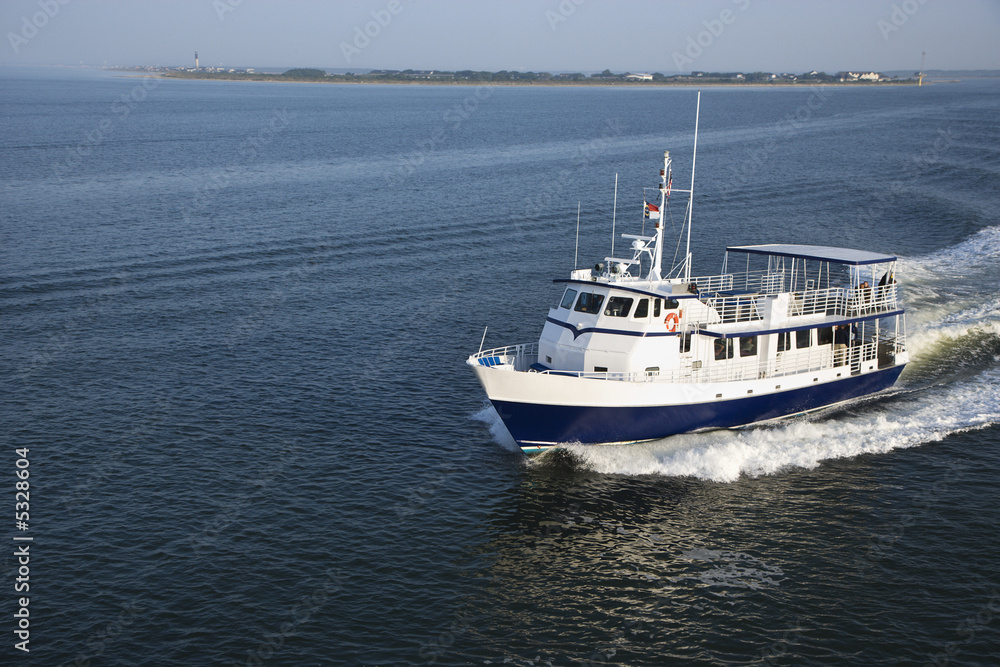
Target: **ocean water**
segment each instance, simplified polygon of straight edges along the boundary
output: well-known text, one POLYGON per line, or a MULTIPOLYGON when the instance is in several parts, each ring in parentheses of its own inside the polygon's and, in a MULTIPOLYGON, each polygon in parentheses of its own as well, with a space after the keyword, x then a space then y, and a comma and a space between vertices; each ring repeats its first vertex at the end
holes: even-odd
MULTIPOLYGON (((615 173, 619 178, 616 232, 641 232, 642 186, 655 186, 663 149, 675 156, 675 187, 690 182, 694 89, 399 87, 175 81, 83 71, 3 69, 0 73, 0 413, 8 520, 1 596, 2 665, 457 665, 870 664, 995 665, 1000 657, 1000 81, 984 80, 922 86, 803 89, 707 88, 702 93, 692 248, 696 273, 717 273, 725 245, 777 242, 841 245, 898 254, 913 359, 893 391, 824 413, 771 426, 694 434, 626 447, 566 448, 529 461, 516 452, 463 360, 484 340, 487 347, 534 340, 575 259, 577 204, 581 209, 579 267, 610 255, 615 173), (29 460, 30 520, 26 531, 14 523, 17 449, 29 460), (30 597, 30 653, 15 649, 21 596, 30 597), (15 592, 18 547, 30 544, 30 591, 15 592)), ((665 217, 679 226, 682 200, 665 217)))

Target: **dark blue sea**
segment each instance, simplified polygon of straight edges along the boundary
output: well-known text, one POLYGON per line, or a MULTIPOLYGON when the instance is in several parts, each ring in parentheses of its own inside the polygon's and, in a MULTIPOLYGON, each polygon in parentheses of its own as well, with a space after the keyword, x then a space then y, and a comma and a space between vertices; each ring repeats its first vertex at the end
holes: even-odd
MULTIPOLYGON (((696 99, 694 88, 554 88, 273 84, 166 80, 87 70, 0 70, 0 470, 3 525, 0 664, 9 665, 877 665, 997 665, 1000 650, 1000 79, 880 87, 708 88, 702 90, 692 248, 696 274, 718 273, 725 245, 777 242, 837 245, 898 254, 912 360, 893 391, 836 410, 771 426, 701 433, 632 446, 561 450, 530 461, 515 451, 464 360, 485 347, 534 341, 575 260, 577 205, 580 209, 579 267, 611 255, 615 174, 618 178, 616 233, 641 233, 642 186, 656 186, 664 149, 675 157, 674 187, 689 183, 696 99)), ((666 223, 679 227, 685 201, 676 197, 666 223)))

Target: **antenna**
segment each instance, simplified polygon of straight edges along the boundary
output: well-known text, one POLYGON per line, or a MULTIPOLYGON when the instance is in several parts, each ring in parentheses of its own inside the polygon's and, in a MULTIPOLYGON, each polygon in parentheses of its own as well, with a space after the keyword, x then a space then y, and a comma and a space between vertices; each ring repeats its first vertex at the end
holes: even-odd
POLYGON ((573 268, 576 269, 578 265, 578 252, 579 240, 580 218, 581 203, 582 202, 578 201, 578 215, 576 233, 576 242, 574 258, 574 264, 573 268))
POLYGON ((615 230, 616 214, 617 198, 618 174, 616 171, 614 201, 613 216, 612 239, 611 256, 614 256, 615 238, 615 230))
POLYGON ((695 169, 697 146, 698 130, 700 111, 700 91, 698 91, 696 109, 696 118, 692 164, 691 179, 688 208, 688 225, 685 262, 685 281, 690 281, 691 265, 690 242, 693 210, 693 202, 695 169))

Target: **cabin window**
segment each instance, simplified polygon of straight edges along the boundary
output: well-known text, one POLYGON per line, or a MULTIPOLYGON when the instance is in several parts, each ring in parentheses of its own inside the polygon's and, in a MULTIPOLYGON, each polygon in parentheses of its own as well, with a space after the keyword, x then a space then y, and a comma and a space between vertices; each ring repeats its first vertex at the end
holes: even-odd
POLYGON ((722 339, 720 338, 715 340, 714 347, 716 360, 733 359, 733 339, 722 339))
POLYGON ((597 373, 607 373, 609 368, 605 367, 595 366, 594 368, 594 372, 597 373))
POLYGON ((599 313, 604 299, 604 295, 584 292, 580 294, 575 309, 576 312, 595 314, 599 313))
POLYGON ((783 332, 777 334, 777 352, 782 352, 791 349, 791 336, 790 332, 783 332))
POLYGON ((804 349, 810 347, 811 339, 811 330, 796 331, 796 349, 804 349))
POLYGON ((684 333, 681 335, 680 346, 680 353, 687 353, 691 351, 691 345, 692 333, 684 333))
POLYGON ((616 317, 627 317, 632 307, 633 299, 628 297, 622 297, 616 296, 610 298, 604 312, 604 315, 616 317))
POLYGON ((568 309, 572 306, 577 294, 576 290, 569 288, 566 291, 560 304, 560 308, 568 309))
POLYGON ((670 310, 677 309, 680 303, 675 299, 670 298, 664 300, 664 305, 666 310, 670 310))
POLYGON ((633 315, 633 319, 643 319, 648 318, 649 312, 649 298, 643 298, 638 301, 635 311, 633 315))
POLYGON ((654 299, 654 310, 653 314, 654 318, 659 318, 661 314, 661 299, 654 299))
POLYGON ((830 345, 833 341, 833 331, 832 327, 817 328, 817 345, 830 345))
POLYGON ((757 336, 751 336, 749 337, 740 337, 740 356, 742 357, 757 356, 757 336))

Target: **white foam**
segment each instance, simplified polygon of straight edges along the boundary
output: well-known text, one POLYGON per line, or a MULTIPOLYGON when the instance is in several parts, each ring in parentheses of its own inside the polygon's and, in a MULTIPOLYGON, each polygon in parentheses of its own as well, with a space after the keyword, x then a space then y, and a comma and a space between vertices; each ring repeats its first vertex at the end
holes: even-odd
POLYGON ((921 257, 900 259, 899 275, 907 310, 908 347, 913 358, 936 354, 941 344, 947 344, 971 334, 1000 336, 1000 227, 991 227, 982 230, 955 246, 921 257))
POLYGON ((991 369, 974 380, 945 387, 937 386, 909 393, 905 400, 883 402, 873 401, 852 413, 841 413, 833 417, 787 422, 777 426, 715 431, 681 435, 648 443, 624 446, 567 446, 585 467, 597 472, 618 474, 686 476, 721 482, 733 482, 742 476, 753 477, 776 473, 792 467, 811 469, 828 460, 896 450, 938 440, 952 434, 1000 423, 1000 369, 991 369))
POLYGON ((908 326, 911 330, 907 337, 907 345, 913 358, 933 354, 939 345, 951 343, 971 334, 1000 336, 1000 297, 995 297, 987 303, 957 305, 956 309, 945 308, 935 309, 933 317, 926 313, 922 313, 924 321, 909 319, 908 326))
POLYGON ((486 402, 482 409, 472 415, 470 418, 486 423, 489 427, 493 439, 505 449, 514 452, 521 452, 520 448, 508 431, 492 404, 486 402))
POLYGON ((951 278, 966 279, 970 272, 974 273, 980 270, 996 270, 996 265, 1000 257, 1000 226, 985 228, 954 246, 916 258, 900 258, 900 275, 904 278, 910 276, 918 280, 937 280, 951 278))

